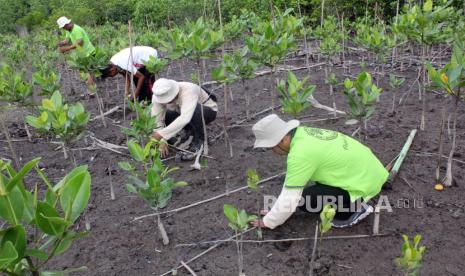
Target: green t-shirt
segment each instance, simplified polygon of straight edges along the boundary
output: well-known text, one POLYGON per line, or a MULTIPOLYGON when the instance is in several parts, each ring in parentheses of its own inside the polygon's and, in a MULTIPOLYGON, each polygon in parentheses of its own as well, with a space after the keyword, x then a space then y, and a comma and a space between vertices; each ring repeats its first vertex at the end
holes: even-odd
POLYGON ((360 197, 367 201, 378 194, 388 177, 388 172, 370 149, 354 139, 338 132, 324 129, 305 127, 298 127, 292 139, 290 147, 290 151, 287 158, 287 171, 284 186, 287 188, 303 188, 311 181, 343 189, 349 192, 352 203, 360 197))
POLYGON ((92 55, 90 54, 94 53, 95 49, 88 36, 84 29, 79 26, 75 24, 74 23, 72 30, 70 31, 66 31, 66 38, 70 40, 72 44, 74 44, 78 41, 82 39, 83 40, 83 44, 82 46, 78 45, 77 49, 85 52, 87 56, 92 55))

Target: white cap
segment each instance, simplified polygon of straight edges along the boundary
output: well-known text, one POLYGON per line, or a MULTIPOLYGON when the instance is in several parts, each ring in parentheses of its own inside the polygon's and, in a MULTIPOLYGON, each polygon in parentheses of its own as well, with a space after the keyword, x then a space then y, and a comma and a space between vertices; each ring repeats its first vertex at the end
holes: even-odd
POLYGON ((271 114, 263 118, 255 124, 252 128, 254 134, 256 139, 255 141, 254 148, 270 148, 276 146, 284 137, 288 133, 293 129, 299 126, 300 122, 297 120, 291 120, 286 122, 281 119, 275 114, 271 114))
POLYGON ((71 23, 71 20, 64 16, 60 17, 57 21, 57 25, 58 23, 59 28, 62 28, 67 24, 71 23))
POLYGON ((153 85, 152 92, 153 92, 153 96, 152 101, 155 102, 159 103, 164 104, 171 102, 178 94, 180 89, 179 85, 176 81, 168 79, 163 78, 159 78, 153 85))

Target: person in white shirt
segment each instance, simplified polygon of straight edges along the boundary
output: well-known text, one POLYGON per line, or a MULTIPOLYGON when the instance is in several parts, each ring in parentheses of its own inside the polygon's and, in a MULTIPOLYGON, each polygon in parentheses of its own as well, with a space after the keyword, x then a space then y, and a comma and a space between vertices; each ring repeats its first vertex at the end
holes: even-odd
MULTIPOLYGON (((170 79, 160 78, 154 84, 153 88, 152 109, 151 114, 157 118, 157 129, 154 131, 153 138, 157 140, 163 140, 167 141, 175 136, 183 129, 192 134, 193 138, 190 149, 191 153, 199 150, 205 139, 204 135, 201 109, 203 105, 204 120, 206 125, 215 120, 218 109, 215 96, 207 92, 196 84, 188 82, 178 82, 170 79)), ((161 157, 163 158, 168 155, 168 148, 166 144, 160 147, 161 157)), ((194 154, 185 154, 180 158, 183 160, 193 160, 194 154)))
POLYGON ((119 73, 125 76, 126 80, 126 96, 131 96, 130 91, 131 75, 133 75, 133 80, 135 85, 134 96, 140 101, 150 101, 152 96, 152 87, 156 77, 148 71, 145 66, 144 63, 149 60, 151 56, 157 57, 158 55, 157 50, 151 47, 145 46, 135 46, 133 47, 124 49, 111 57, 110 63, 105 69, 101 70, 102 78, 113 77, 119 73))

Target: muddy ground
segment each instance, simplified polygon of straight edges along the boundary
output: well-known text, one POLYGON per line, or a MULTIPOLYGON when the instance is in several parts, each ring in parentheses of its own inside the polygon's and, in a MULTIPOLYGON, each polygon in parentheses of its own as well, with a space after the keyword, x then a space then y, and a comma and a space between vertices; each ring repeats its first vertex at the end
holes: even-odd
MULTIPOLYGON (((427 246, 421 275, 463 275, 465 250, 464 169, 465 117, 459 116, 456 158, 454 169, 457 185, 440 192, 433 190, 436 159, 427 153, 437 153, 441 110, 441 97, 435 93, 427 93, 428 107, 426 115, 426 131, 419 132, 392 188, 383 190, 381 194, 387 196, 393 208, 393 213, 381 212, 380 232, 387 236, 361 239, 323 240, 320 257, 317 261, 317 275, 398 275, 402 272, 396 268, 395 258, 401 255, 402 233, 412 237, 418 233, 422 235, 422 243, 427 246)), ((117 161, 129 160, 126 152, 119 154, 104 149, 75 151, 77 164, 88 164, 92 177, 92 196, 85 216, 91 225, 91 234, 75 243, 68 252, 52 261, 51 267, 62 268, 85 265, 90 269, 82 275, 159 275, 207 249, 208 245, 175 247, 179 244, 224 239, 234 234, 227 226, 222 207, 226 202, 255 213, 255 193, 244 190, 202 205, 162 217, 171 242, 167 247, 162 245, 154 217, 133 222, 135 217, 151 213, 142 200, 128 193, 125 188, 126 174, 117 167, 117 161), (110 178, 114 186, 116 199, 110 200, 110 178)), ((181 166, 174 178, 188 182, 189 186, 175 191, 166 211, 203 200, 246 185, 246 169, 255 168, 263 178, 281 173, 285 168, 285 158, 274 156, 271 152, 253 150, 253 136, 251 126, 256 119, 228 131, 235 155, 231 158, 222 138, 210 144, 210 154, 215 159, 207 159, 207 168, 201 171, 190 171, 189 163, 166 162, 171 166, 181 166)), ((380 79, 380 86, 384 88, 377 110, 369 123, 369 135, 365 142, 385 165, 392 160, 401 149, 410 131, 419 126, 421 109, 416 85, 409 89, 417 76, 416 66, 402 71, 395 69, 394 74, 406 77, 406 82, 396 93, 405 99, 394 114, 389 113, 393 91, 389 87, 386 77, 380 79)), ((245 275, 308 275, 312 241, 279 243, 244 244, 245 275)), ((8 125, 14 140, 14 146, 23 163, 37 156, 42 157, 41 165, 51 179, 59 180, 72 168, 71 161, 63 159, 62 152, 36 134, 34 142, 28 142, 16 112, 11 114, 8 125)), ((230 242, 221 245, 188 265, 199 275, 237 275, 237 257, 235 244, 230 242)), ((318 216, 296 212, 286 224, 274 230, 264 231, 264 239, 312 237, 318 216)), ((346 126, 344 118, 330 119, 332 115, 327 111, 310 107, 303 115, 302 124, 340 131, 349 135, 355 130, 355 126, 346 126)), ((87 128, 98 138, 114 144, 125 145, 126 139, 119 128, 123 123, 123 111, 109 115, 109 126, 105 129, 100 120, 92 121, 87 128)), ((270 106, 269 75, 265 75, 247 82, 252 96, 252 114, 270 106)), ((99 90, 107 110, 122 103, 123 83, 122 78, 99 83, 99 90)), ((315 98, 325 105, 332 105, 328 87, 324 82, 324 70, 319 65, 311 68, 311 83, 316 84, 315 98)), ((231 87, 233 97, 230 124, 245 117, 245 103, 243 89, 239 83, 231 87)), ((62 69, 64 86, 63 90, 71 102, 77 100, 83 88, 74 72, 62 69)), ((372 216, 350 229, 332 229, 327 236, 372 234, 372 216)), ((173 65, 163 76, 178 79, 187 79, 194 70, 194 63, 184 62, 182 75, 179 63, 173 65)), ((208 128, 211 138, 220 133, 223 120, 223 88, 215 90, 219 97, 220 111, 216 121, 208 128)), ((264 194, 278 195, 281 189, 283 177, 264 183, 262 190, 264 194)), ((96 101, 92 99, 82 101, 93 117, 98 115, 96 101)), ((0 155, 5 158, 11 158, 4 136, 0 143, 0 155)), ((337 86, 337 107, 347 111, 345 99, 337 86)), ((297 67, 306 65, 302 56, 286 63, 297 67)), ((91 139, 84 139, 72 147, 77 148, 91 146, 91 139)), ((344 78, 344 70, 336 65, 333 69, 341 82, 344 78)), ((295 72, 300 78, 309 74, 308 70, 300 70, 295 72)), ((357 64, 352 66, 351 75, 358 73, 360 68, 357 64)), ((257 239, 253 231, 245 235, 245 239, 257 239)), ((27 184, 32 185, 38 178, 32 174, 27 184)), ((215 67, 218 60, 209 60, 207 67, 215 67)), ((180 269, 177 275, 189 275, 186 269, 180 269)), ((448 139, 444 150, 447 155, 451 143, 448 139)), ((85 226, 83 217, 77 225, 81 229, 85 226)), ((349 58, 357 62, 358 56, 353 54, 349 58)), ((283 79, 287 73, 282 72, 277 75, 283 79)), ((459 110, 464 110, 465 105, 461 102, 459 110)), ((443 173, 447 163, 443 158, 443 173)))

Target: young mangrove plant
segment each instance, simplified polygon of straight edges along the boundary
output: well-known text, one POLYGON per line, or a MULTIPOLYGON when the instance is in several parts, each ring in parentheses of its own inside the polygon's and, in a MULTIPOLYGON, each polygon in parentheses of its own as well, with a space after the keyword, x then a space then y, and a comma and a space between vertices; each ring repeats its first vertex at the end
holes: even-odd
POLYGON ((374 105, 382 90, 376 86, 372 81, 371 75, 366 72, 362 72, 354 82, 347 78, 344 82, 344 94, 347 98, 350 109, 348 113, 350 119, 345 124, 359 124, 359 127, 364 130, 364 136, 366 139, 367 133, 367 123, 376 109, 374 105))
POLYGON ((61 76, 57 73, 47 67, 38 70, 38 71, 34 72, 32 76, 33 82, 34 85, 38 85, 40 88, 39 96, 51 97, 54 92, 60 90, 60 82, 61 76))
POLYGON ((454 26, 460 18, 460 13, 453 8, 448 6, 450 2, 443 5, 433 5, 433 0, 427 0, 421 5, 414 5, 403 13, 395 20, 398 22, 393 25, 393 31, 405 36, 410 42, 420 46, 421 51, 420 56, 420 64, 418 68, 419 74, 419 98, 422 102, 422 110, 420 126, 421 131, 425 130, 425 114, 427 106, 425 94, 426 76, 426 62, 429 58, 428 47, 434 44, 452 40, 454 30, 454 26))
MULTIPOLYGON (((26 116, 27 123, 40 132, 44 133, 52 137, 56 137, 61 141, 65 159, 67 159, 67 147, 81 138, 84 134, 90 117, 89 113, 85 111, 83 105, 79 102, 75 104, 71 105, 63 102, 62 96, 59 91, 55 91, 50 99, 42 99, 42 105, 38 107, 40 112, 40 116, 26 116)), ((75 162, 73 153, 73 163, 75 162)))
POLYGON ((5 221, 0 228, 0 272, 4 275, 65 275, 72 272, 84 271, 87 267, 71 268, 61 271, 44 271, 50 268, 50 261, 67 251, 76 239, 87 236, 87 231, 76 232, 77 226, 76 221, 85 210, 90 196, 91 177, 86 166, 77 167, 69 173, 57 184, 53 185, 41 170, 35 167, 41 158, 36 158, 26 163, 19 171, 15 171, 11 165, 0 160, 0 218, 5 221), (44 196, 39 196, 39 190, 37 185, 30 191, 24 185, 26 175, 35 168, 47 188, 44 196))
MULTIPOLYGON (((256 192, 256 196, 257 216, 261 215, 260 214, 260 212, 261 200, 260 202, 261 194, 260 188, 258 185, 260 181, 260 177, 256 171, 256 170, 252 169, 248 169, 247 172, 247 184, 248 188, 253 190, 256 192)), ((263 237, 261 226, 259 224, 257 231, 257 235, 259 239, 262 239, 263 237)))
POLYGON ((426 246, 419 246, 420 241, 421 239, 421 235, 417 234, 414 238, 412 243, 407 235, 402 235, 404 242, 402 249, 402 256, 396 259, 397 265, 404 270, 406 276, 413 276, 418 275, 420 269, 422 264, 423 255, 426 249, 426 246))
POLYGON ((156 116, 151 116, 151 105, 145 106, 137 101, 128 101, 129 107, 136 113, 136 117, 130 122, 130 128, 123 127, 122 132, 131 137, 137 140, 139 143, 144 144, 149 140, 152 134, 157 125, 156 116))
POLYGON ((332 227, 332 222, 334 218, 336 212, 334 208, 329 204, 325 204, 320 214, 320 219, 321 221, 319 225, 320 239, 319 246, 319 250, 321 247, 323 234, 327 233, 332 227))
POLYGON ((144 66, 145 64, 146 69, 152 74, 154 74, 156 79, 157 79, 159 74, 165 69, 169 62, 167 59, 159 58, 161 57, 150 56, 149 60, 145 61, 144 66))
MULTIPOLYGON (((434 84, 444 90, 445 92, 444 96, 452 98, 452 107, 451 114, 453 119, 452 130, 452 144, 448 159, 446 175, 444 181, 443 181, 446 186, 451 186, 454 180, 452 171, 453 157, 456 147, 458 105, 460 101, 465 99, 464 95, 465 79, 465 48, 462 41, 458 40, 454 44, 452 56, 450 62, 441 69, 439 70, 434 69, 431 64, 427 65, 430 78, 434 84)), ((438 165, 436 173, 436 178, 439 182, 439 165, 442 155, 442 135, 444 127, 445 115, 443 111, 443 115, 440 133, 440 141, 438 157, 438 165)))
POLYGON ((310 85, 306 86, 306 82, 308 81, 309 77, 305 78, 300 82, 292 71, 288 71, 287 81, 281 80, 278 86, 278 90, 281 96, 280 101, 282 108, 284 112, 291 115, 295 118, 303 111, 311 105, 308 101, 308 99, 315 90, 316 86, 314 85, 310 85))
MULTIPOLYGON (((149 206, 149 207, 156 212, 166 207, 172 195, 172 189, 185 186, 188 184, 182 181, 175 181, 169 175, 179 168, 170 168, 164 165, 160 159, 157 142, 152 140, 143 147, 134 141, 130 140, 127 144, 129 152, 135 164, 127 162, 118 162, 119 167, 125 171, 129 172, 128 181, 126 185, 128 192, 136 194, 142 198, 149 206)), ((157 215, 157 223, 164 246, 169 244, 169 239, 161 219, 160 215, 157 215)))
POLYGON ((405 82, 405 78, 401 77, 397 78, 394 74, 390 74, 389 77, 389 84, 392 89, 393 98, 392 99, 391 113, 394 113, 395 111, 395 103, 396 99, 397 91, 403 84, 405 82))
POLYGON ((231 229, 235 231, 236 235, 236 245, 238 256, 239 276, 244 276, 243 246, 242 240, 243 236, 242 233, 248 229, 250 222, 256 220, 258 216, 247 214, 245 210, 240 210, 240 211, 233 206, 228 204, 224 204, 223 209, 224 213, 228 220, 228 225, 231 229))

